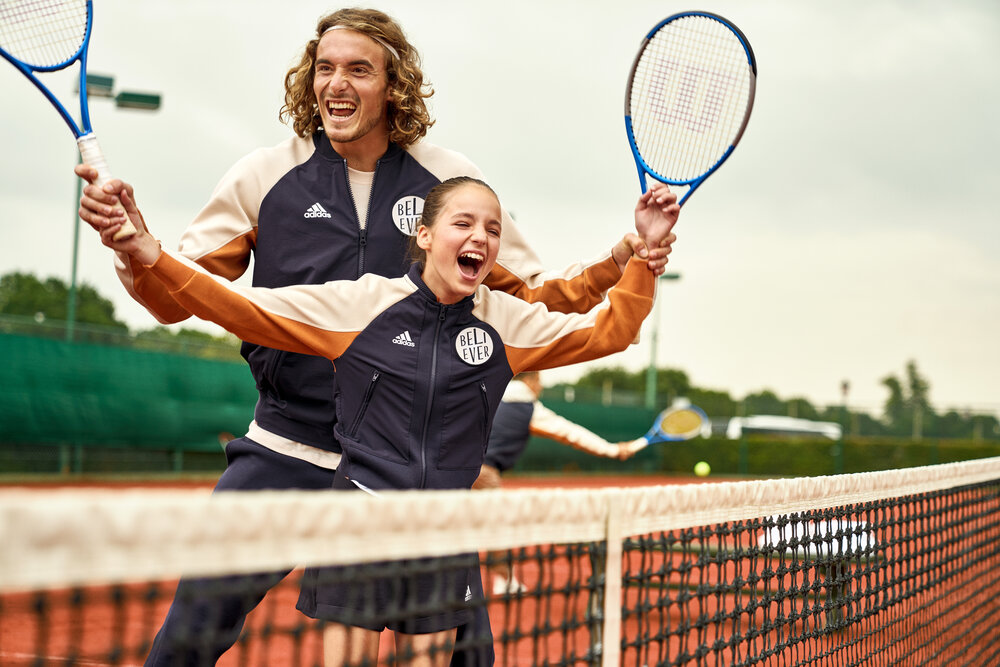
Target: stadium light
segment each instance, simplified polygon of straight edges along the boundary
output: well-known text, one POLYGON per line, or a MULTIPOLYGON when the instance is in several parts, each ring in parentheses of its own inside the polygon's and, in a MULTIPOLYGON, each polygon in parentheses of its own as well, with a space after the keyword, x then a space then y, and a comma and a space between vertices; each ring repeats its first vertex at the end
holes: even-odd
MULTIPOLYGON (((658 293, 654 306, 651 333, 651 344, 649 365, 647 369, 645 400, 645 408, 652 410, 656 409, 657 364, 656 357, 660 322, 659 311, 661 298, 658 293)), ((676 281, 680 279, 680 274, 668 272, 659 276, 659 282, 676 281)))
POLYGON ((86 77, 88 97, 96 97, 109 98, 113 96, 113 86, 114 80, 112 76, 91 74, 87 73, 86 77))
POLYGON ((144 110, 157 110, 160 105, 161 98, 159 94, 141 93, 124 91, 119 93, 115 96, 115 100, 117 108, 124 108, 144 110))
MULTIPOLYGON (((114 80, 112 76, 87 73, 86 77, 88 98, 99 98, 114 99, 116 107, 120 108, 153 111, 159 109, 161 102, 161 95, 156 93, 142 93, 123 91, 115 95, 113 91, 114 80)), ((79 203, 82 193, 82 179, 76 178, 76 199, 74 203, 73 221, 74 235, 72 256, 71 277, 67 300, 67 313, 66 336, 67 341, 73 341, 75 333, 77 294, 77 275, 80 221, 78 213, 79 203)))

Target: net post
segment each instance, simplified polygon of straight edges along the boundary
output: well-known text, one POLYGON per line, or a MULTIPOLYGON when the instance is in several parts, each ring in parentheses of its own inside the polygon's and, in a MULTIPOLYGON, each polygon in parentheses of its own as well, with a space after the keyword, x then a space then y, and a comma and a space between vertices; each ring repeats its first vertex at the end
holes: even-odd
POLYGON ((602 643, 602 667, 619 667, 621 663, 620 656, 621 630, 623 534, 623 501, 621 493, 614 493, 608 497, 608 504, 605 537, 607 544, 604 568, 604 597, 602 643))

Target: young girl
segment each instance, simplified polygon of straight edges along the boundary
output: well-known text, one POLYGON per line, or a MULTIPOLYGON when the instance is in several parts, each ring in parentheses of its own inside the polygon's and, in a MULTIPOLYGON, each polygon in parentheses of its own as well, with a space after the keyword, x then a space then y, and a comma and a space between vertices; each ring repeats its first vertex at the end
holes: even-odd
MULTIPOLYGON (((147 267, 181 305, 195 315, 216 322, 245 341, 294 352, 323 356, 336 363, 336 434, 344 453, 334 481, 335 488, 377 491, 387 489, 468 489, 479 474, 494 414, 509 380, 520 371, 545 369, 599 358, 623 350, 634 340, 653 302, 656 279, 643 260, 633 256, 618 283, 600 306, 585 314, 561 314, 480 285, 496 261, 501 233, 501 208, 496 194, 482 181, 463 176, 443 182, 428 194, 415 242, 424 255, 403 278, 390 279, 368 274, 357 280, 269 289, 236 286, 165 250, 139 224, 140 233, 113 246, 147 267)), ((332 621, 327 658, 377 657, 379 632, 386 624, 376 618, 360 629, 344 586, 310 586, 304 581, 299 606, 307 615, 332 621)), ((398 653, 409 647, 416 653, 454 640, 455 628, 469 618, 467 608, 395 625, 398 653)), ((637 228, 647 230, 646 238, 665 239, 680 212, 675 198, 664 185, 642 195, 635 211, 637 228)), ((439 580, 414 581, 404 594, 422 599, 441 594, 439 580)), ((447 594, 462 602, 468 585, 460 571, 447 594)), ((142 218, 125 192, 125 208, 136 222, 142 218)), ((375 593, 379 603, 398 593, 386 586, 375 593)), ((430 652, 435 662, 448 663, 447 652, 430 652)), ((101 233, 113 235, 116 224, 101 233)))

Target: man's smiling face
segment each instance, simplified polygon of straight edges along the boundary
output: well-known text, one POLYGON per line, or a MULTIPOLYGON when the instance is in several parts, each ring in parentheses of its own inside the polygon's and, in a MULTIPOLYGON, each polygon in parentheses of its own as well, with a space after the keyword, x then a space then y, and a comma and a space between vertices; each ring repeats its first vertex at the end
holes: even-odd
POLYGON ((381 143, 387 142, 389 131, 386 118, 389 93, 386 59, 390 56, 380 44, 362 33, 348 29, 335 29, 323 35, 317 48, 313 86, 324 130, 332 144, 356 142, 363 139, 381 143))

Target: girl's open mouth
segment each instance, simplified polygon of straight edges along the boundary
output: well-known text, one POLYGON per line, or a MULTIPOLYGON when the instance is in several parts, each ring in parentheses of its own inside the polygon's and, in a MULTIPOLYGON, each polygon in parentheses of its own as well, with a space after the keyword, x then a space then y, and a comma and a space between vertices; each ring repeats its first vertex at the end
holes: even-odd
POLYGON ((458 264, 463 277, 470 279, 474 279, 478 277, 480 271, 485 261, 485 257, 479 252, 468 251, 461 254, 458 258, 458 264))

